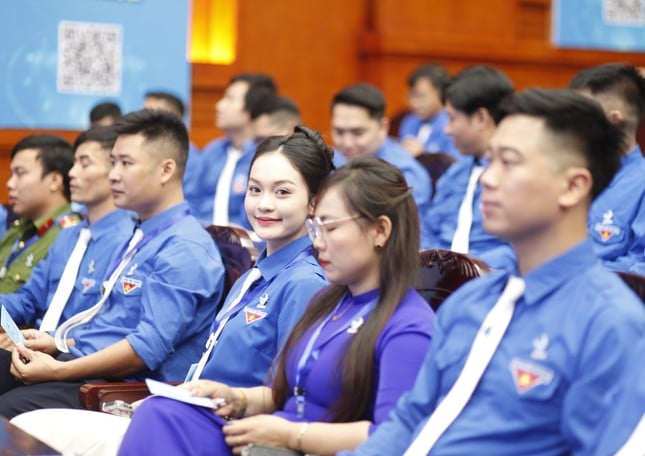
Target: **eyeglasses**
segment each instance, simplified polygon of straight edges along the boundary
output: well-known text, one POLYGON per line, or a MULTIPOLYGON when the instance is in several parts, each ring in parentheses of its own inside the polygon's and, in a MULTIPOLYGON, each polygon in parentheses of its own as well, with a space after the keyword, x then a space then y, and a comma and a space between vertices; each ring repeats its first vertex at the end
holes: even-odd
POLYGON ((312 242, 317 238, 322 237, 323 233, 328 231, 331 226, 335 227, 345 222, 357 219, 363 217, 360 215, 357 215, 349 217, 340 219, 332 219, 323 221, 318 217, 311 217, 305 220, 305 227, 306 231, 312 242))

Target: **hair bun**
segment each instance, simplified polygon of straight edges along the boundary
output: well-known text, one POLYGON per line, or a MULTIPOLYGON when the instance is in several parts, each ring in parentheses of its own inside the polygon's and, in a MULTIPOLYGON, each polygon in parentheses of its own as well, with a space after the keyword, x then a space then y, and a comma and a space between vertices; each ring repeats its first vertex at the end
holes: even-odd
POLYGON ((303 125, 297 125, 294 129, 294 134, 300 133, 313 142, 317 145, 327 158, 330 165, 330 169, 335 169, 335 165, 333 163, 334 149, 325 142, 321 134, 316 130, 310 128, 303 125))

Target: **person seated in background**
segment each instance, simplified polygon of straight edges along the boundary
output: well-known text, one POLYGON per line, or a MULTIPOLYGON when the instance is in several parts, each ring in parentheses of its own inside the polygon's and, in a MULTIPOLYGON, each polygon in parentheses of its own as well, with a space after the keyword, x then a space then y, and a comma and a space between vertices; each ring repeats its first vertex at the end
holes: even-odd
MULTIPOLYGON (((366 83, 359 83, 344 88, 335 95, 332 101, 331 110, 332 137, 334 145, 341 154, 335 155, 335 161, 337 166, 349 159, 364 155, 373 155, 386 161, 401 170, 407 182, 413 190, 413 194, 420 216, 428 210, 432 194, 432 183, 428 172, 394 140, 387 136, 389 119, 385 116, 386 103, 383 94, 375 87, 366 83)), ((421 247, 427 244, 427 235, 422 225, 421 234, 421 247)))
POLYGON ((435 338, 412 391, 401 400, 388 420, 353 455, 395 455, 458 454, 533 455, 596 454, 594 445, 603 418, 617 405, 614 400, 618 382, 625 374, 634 346, 645 337, 645 310, 642 303, 617 275, 605 269, 596 256, 587 233, 587 216, 592 200, 606 188, 620 164, 621 133, 608 121, 598 104, 573 91, 533 89, 513 95, 501 108, 502 119, 487 150, 489 164, 481 179, 485 229, 511 242, 517 253, 518 269, 511 274, 501 270, 465 284, 443 303, 435 328, 435 338))
POLYGON ((257 99, 250 102, 250 116, 252 123, 253 136, 257 143, 270 136, 277 136, 288 135, 293 132, 295 127, 301 123, 301 118, 298 106, 290 99, 268 91, 256 91, 257 99))
POLYGON ((11 150, 11 176, 8 181, 9 203, 19 218, 7 231, 0 241, 0 293, 12 293, 18 290, 30 277, 32 270, 47 254, 49 248, 63 228, 75 225, 81 220, 78 214, 74 213, 70 205, 69 172, 74 160, 73 146, 65 139, 52 135, 30 135, 20 140, 11 150))
POLYGON ((197 177, 195 190, 188 200, 191 209, 196 218, 205 224, 228 225, 236 225, 247 229, 251 227, 244 210, 243 202, 246 191, 249 168, 255 147, 249 109, 249 100, 256 90, 276 92, 275 84, 269 75, 259 73, 241 73, 230 79, 222 98, 216 103, 216 126, 227 135, 211 141, 202 150, 200 172, 197 177))
POLYGON ((451 78, 444 67, 438 64, 427 64, 416 68, 407 78, 408 94, 408 102, 411 112, 402 119, 398 134, 402 147, 413 156, 417 156, 423 153, 435 153, 439 152, 446 153, 456 159, 462 158, 450 137, 444 130, 448 122, 448 116, 443 107, 443 93, 451 78))
POLYGON ((620 63, 610 63, 585 69, 576 75, 571 81, 569 87, 589 96, 600 103, 610 121, 620 128, 625 138, 624 147, 621 151, 621 168, 605 191, 594 200, 589 213, 588 230, 596 252, 606 266, 611 270, 626 271, 645 266, 645 256, 642 245, 645 233, 645 159, 636 140, 636 132, 645 111, 645 80, 633 66, 620 63))
POLYGON ((436 193, 428 210, 421 215, 428 234, 428 242, 421 247, 447 249, 477 257, 494 269, 512 269, 516 261, 510 245, 484 230, 480 206, 481 190, 478 180, 486 164, 485 153, 490 140, 496 129, 496 124, 499 119, 499 105, 504 98, 513 92, 512 82, 500 71, 487 66, 474 66, 463 70, 455 76, 445 91, 445 102, 449 120, 445 130, 452 138, 463 157, 448 168, 436 184, 436 193))
POLYGON ((118 136, 111 154, 112 167, 109 176, 114 205, 137 213, 140 223, 127 244, 123 246, 104 277, 101 299, 90 308, 73 316, 58 327, 54 337, 44 332, 30 332, 32 339, 25 346, 17 345, 12 352, 0 351, 0 415, 8 418, 30 410, 49 407, 82 408, 78 396, 79 387, 89 379, 139 379, 150 377, 169 381, 182 379, 191 359, 198 356, 223 289, 224 271, 220 255, 212 239, 191 214, 182 194, 182 176, 188 148, 188 135, 184 123, 175 116, 164 112, 143 110, 125 115, 115 126, 118 136))
POLYGON ((118 104, 111 102, 102 102, 95 105, 91 110, 89 115, 90 127, 105 126, 113 125, 122 115, 122 111, 118 104))
POLYGON ((307 222, 308 232, 318 253, 318 259, 332 285, 316 295, 288 339, 277 366, 271 387, 237 388, 206 380, 187 383, 183 386, 195 395, 226 399, 225 405, 215 411, 160 397, 146 399, 136 411, 119 450, 120 455, 149 453, 184 454, 192 453, 237 454, 248 444, 258 444, 292 448, 306 453, 329 454, 358 445, 384 420, 400 396, 410 388, 429 346, 434 314, 425 300, 411 288, 418 262, 418 217, 412 193, 400 171, 378 158, 365 156, 354 159, 334 172, 322 186, 315 209, 315 216, 307 222), (234 421, 225 421, 224 416, 235 417, 234 421))
MULTIPOLYGON (((116 253, 128 240, 134 230, 134 222, 125 211, 117 210, 113 203, 108 174, 111 168, 110 154, 117 136, 112 127, 94 127, 80 134, 74 143, 74 166, 69 170, 71 199, 87 207, 87 219, 75 226, 61 231, 51 246, 45 259, 35 266, 29 280, 15 293, 0 295, 0 304, 4 306, 18 325, 34 325, 43 331, 54 331, 58 325, 73 315, 90 307, 98 301, 104 276, 116 253)), ((9 350, 13 344, 6 333, 0 333, 0 346, 9 350)), ((24 335, 29 338, 28 332, 24 335)))
MULTIPOLYGON (((214 380, 236 387, 249 387, 263 385, 276 356, 314 293, 328 283, 321 267, 317 262, 305 229, 305 221, 310 214, 315 197, 323 180, 333 169, 333 150, 325 144, 318 133, 299 125, 292 135, 269 138, 258 145, 250 170, 249 183, 245 199, 245 208, 255 232, 266 244, 266 249, 257 260, 255 268, 240 277, 229 293, 223 306, 211 328, 211 336, 203 354, 189 378, 214 380)), ((114 454, 129 423, 128 418, 87 411, 51 409, 31 412, 21 415, 17 420, 23 428, 63 453, 86 454, 114 454)))
POLYGON ((183 119, 185 114, 185 106, 182 100, 177 96, 172 93, 165 91, 150 91, 145 93, 142 109, 157 110, 165 111, 175 115, 181 119, 183 119))

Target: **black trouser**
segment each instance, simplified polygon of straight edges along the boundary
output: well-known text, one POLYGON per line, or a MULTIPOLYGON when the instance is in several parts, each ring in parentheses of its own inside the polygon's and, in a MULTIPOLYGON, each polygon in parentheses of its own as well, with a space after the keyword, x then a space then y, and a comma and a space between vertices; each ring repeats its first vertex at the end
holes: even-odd
MULTIPOLYGON (((84 408, 79 401, 79 387, 88 381, 53 381, 27 385, 20 382, 10 373, 11 359, 11 352, 0 349, 0 415, 10 419, 21 413, 44 408, 69 408, 80 409, 84 408)), ((63 354, 56 358, 61 361, 66 361, 75 358, 68 354, 63 354)))

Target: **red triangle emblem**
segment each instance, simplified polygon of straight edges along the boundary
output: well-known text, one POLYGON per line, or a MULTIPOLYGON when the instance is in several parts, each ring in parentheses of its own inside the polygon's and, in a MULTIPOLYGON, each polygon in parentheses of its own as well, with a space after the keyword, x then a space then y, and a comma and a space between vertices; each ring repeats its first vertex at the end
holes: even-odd
POLYGON ((545 366, 542 366, 532 362, 523 361, 515 358, 511 360, 510 367, 514 383, 518 392, 522 394, 540 385, 548 385, 553 380, 553 371, 545 366))
POLYGON ((245 307, 244 312, 245 312, 246 322, 247 325, 259 320, 260 320, 266 317, 267 313, 258 310, 245 307))
POLYGON ((605 241, 606 241, 614 235, 614 232, 613 232, 609 230, 599 230, 599 233, 604 242, 605 241))
POLYGON ((122 289, 124 294, 128 294, 130 293, 137 288, 141 287, 142 283, 140 280, 124 277, 123 277, 121 283, 122 281, 122 289))

